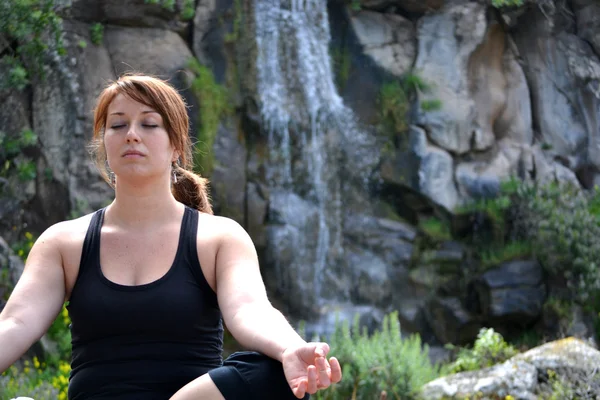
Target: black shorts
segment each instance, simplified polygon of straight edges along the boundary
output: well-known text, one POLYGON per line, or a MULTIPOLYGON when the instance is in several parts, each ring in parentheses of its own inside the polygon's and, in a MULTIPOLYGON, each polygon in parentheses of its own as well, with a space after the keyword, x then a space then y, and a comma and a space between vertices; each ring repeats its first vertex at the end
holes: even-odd
MULTIPOLYGON (((209 371, 209 375, 226 400, 297 400, 285 378, 281 363, 271 358, 256 352, 235 352, 224 361, 223 366, 209 371)), ((307 393, 303 400, 307 400, 311 397, 307 393)))

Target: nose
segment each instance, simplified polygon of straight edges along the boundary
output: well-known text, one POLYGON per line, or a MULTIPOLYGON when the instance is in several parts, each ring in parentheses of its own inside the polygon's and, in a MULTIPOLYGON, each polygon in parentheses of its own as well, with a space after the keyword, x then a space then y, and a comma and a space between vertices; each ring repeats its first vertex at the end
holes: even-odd
POLYGON ((131 143, 133 142, 138 143, 140 142, 140 138, 135 129, 133 125, 134 124, 132 124, 127 133, 126 138, 127 143, 131 143))

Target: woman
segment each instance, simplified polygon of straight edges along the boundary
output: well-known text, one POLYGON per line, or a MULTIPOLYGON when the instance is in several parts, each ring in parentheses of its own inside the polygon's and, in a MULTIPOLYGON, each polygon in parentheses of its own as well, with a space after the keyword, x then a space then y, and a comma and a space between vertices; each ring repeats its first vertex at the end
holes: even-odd
POLYGON ((46 331, 59 312, 64 301, 69 300, 73 352, 69 399, 127 399, 158 400, 275 399, 304 398, 341 380, 341 367, 335 358, 326 359, 329 348, 326 343, 306 343, 270 303, 261 278, 255 249, 247 233, 235 221, 213 215, 206 188, 207 181, 191 172, 191 143, 188 135, 189 123, 184 100, 168 83, 152 76, 123 76, 101 92, 95 113, 93 146, 100 171, 115 190, 115 199, 109 206, 87 216, 53 225, 40 236, 30 252, 24 272, 0 316, 0 372, 6 370, 46 331), (222 319, 239 344, 253 351, 236 353, 222 363, 222 319))

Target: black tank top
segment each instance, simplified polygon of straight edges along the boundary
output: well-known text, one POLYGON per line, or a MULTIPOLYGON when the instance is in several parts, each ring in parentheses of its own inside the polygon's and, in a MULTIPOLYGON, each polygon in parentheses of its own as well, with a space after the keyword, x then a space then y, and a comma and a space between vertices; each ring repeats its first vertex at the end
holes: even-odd
POLYGON ((223 325, 216 297, 203 275, 197 255, 196 239, 198 222, 198 212, 186 206, 182 222, 177 252, 172 266, 163 277, 150 283, 136 286, 119 285, 107 279, 102 273, 100 263, 100 235, 105 209, 98 210, 93 216, 85 238, 78 277, 72 291, 68 307, 72 325, 72 367, 68 395, 69 400, 117 399, 166 400, 187 383, 222 364, 223 325))

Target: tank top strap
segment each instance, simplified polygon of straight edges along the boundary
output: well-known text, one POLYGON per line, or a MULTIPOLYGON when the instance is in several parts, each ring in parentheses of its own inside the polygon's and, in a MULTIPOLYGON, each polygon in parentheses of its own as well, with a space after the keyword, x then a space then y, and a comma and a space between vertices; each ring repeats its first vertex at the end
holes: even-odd
POLYGON ((182 227, 184 231, 184 246, 186 258, 188 259, 188 264, 195 279, 203 294, 205 294, 206 300, 211 302, 213 306, 217 306, 218 302, 215 293, 208 283, 202 270, 198 257, 197 239, 199 218, 199 211, 186 206, 182 227))
POLYGON ((100 240, 101 230, 104 217, 105 207, 94 212, 86 233, 83 246, 79 271, 79 275, 93 267, 99 262, 100 240))

